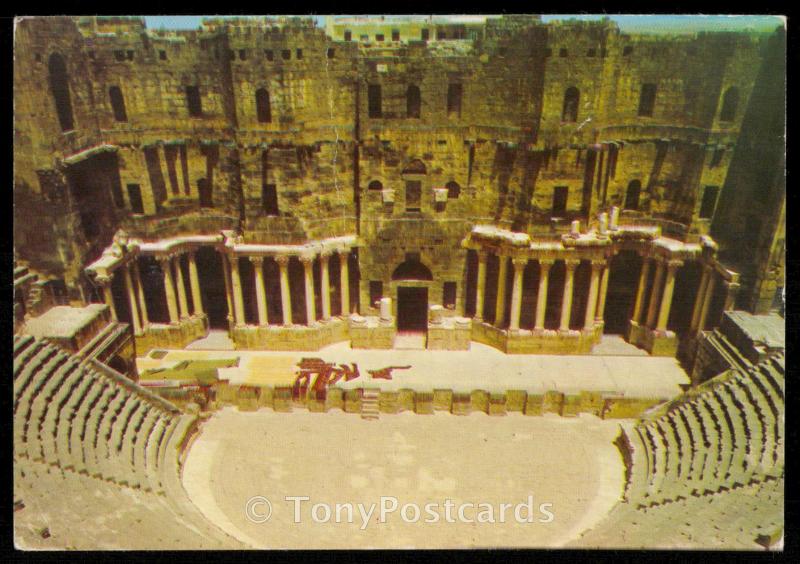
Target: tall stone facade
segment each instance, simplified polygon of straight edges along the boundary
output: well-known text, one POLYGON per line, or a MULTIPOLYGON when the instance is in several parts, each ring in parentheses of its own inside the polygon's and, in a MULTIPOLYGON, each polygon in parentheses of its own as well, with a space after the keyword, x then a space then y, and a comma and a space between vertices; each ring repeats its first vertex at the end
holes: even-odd
POLYGON ((209 19, 196 31, 154 31, 135 18, 28 18, 18 21, 15 39, 15 248, 33 267, 65 285, 73 301, 106 301, 133 324, 140 346, 181 345, 214 326, 227 328, 238 347, 313 349, 349 337, 354 346, 391 346, 396 330, 427 330, 431 348, 465 348, 474 339, 511 352, 583 352, 604 332, 618 332, 655 354, 674 354, 680 338, 714 325, 733 302, 740 274, 719 260, 717 243, 709 235, 717 204, 738 188, 728 175, 754 88, 771 70, 763 56, 768 34, 706 33, 679 36, 622 34, 612 21, 543 23, 537 16, 507 16, 436 23, 413 17, 390 24, 362 18, 328 25, 327 32, 304 18, 209 19))

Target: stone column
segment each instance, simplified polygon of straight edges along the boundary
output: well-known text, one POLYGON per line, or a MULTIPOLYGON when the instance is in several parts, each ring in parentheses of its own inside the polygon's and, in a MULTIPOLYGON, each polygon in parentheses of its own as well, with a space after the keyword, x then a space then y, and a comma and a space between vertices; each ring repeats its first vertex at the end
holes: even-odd
POLYGON ((575 259, 565 259, 566 274, 563 293, 560 325, 559 329, 562 331, 568 331, 570 321, 573 295, 574 279, 575 270, 580 261, 575 259))
POLYGON ((188 303, 186 293, 180 255, 176 255, 173 260, 176 276, 176 283, 179 302, 180 315, 181 319, 189 317, 188 303))
POLYGON ((304 268, 305 297, 307 324, 310 326, 315 323, 316 319, 315 296, 313 274, 313 263, 314 257, 310 256, 304 256, 300 258, 304 268))
POLYGON ((104 301, 109 308, 112 320, 117 323, 118 319, 113 298, 113 294, 111 288, 111 284, 112 278, 105 276, 98 276, 96 279, 97 283, 101 285, 104 301))
POLYGON ((143 286, 138 265, 138 258, 134 258, 133 263, 134 276, 137 288, 138 299, 140 308, 139 309, 141 316, 141 322, 143 331, 148 326, 149 322, 147 307, 143 286))
POLYGON ((736 297, 740 288, 740 283, 733 281, 725 281, 724 283, 726 290, 726 295, 724 304, 723 311, 730 311, 734 309, 736 297))
POLYGON ((239 257, 236 255, 230 255, 231 263, 231 279, 235 316, 235 325, 246 325, 246 320, 244 308, 241 282, 239 264, 239 257))
POLYGON ((289 256, 276 256, 276 262, 278 263, 280 271, 280 281, 283 322, 285 326, 292 325, 292 316, 291 299, 288 272, 289 256))
POLYGON ((716 273, 713 269, 709 273, 709 277, 704 294, 702 307, 698 322, 698 326, 697 328, 698 332, 703 331, 706 323, 707 317, 717 278, 716 273))
POLYGON ((136 295, 130 271, 130 266, 128 265, 123 267, 124 271, 125 283, 127 291, 129 304, 133 326, 135 336, 136 335, 141 335, 142 331, 140 322, 136 295))
POLYGON ((258 313, 258 322, 260 326, 268 326, 267 305, 264 283, 263 270, 263 257, 259 256, 251 256, 249 259, 253 266, 255 277, 255 284, 258 313))
POLYGON ((499 262, 497 288, 497 292, 495 308, 495 321, 494 325, 498 328, 502 326, 505 321, 505 309, 506 285, 508 257, 498 254, 499 262))
POLYGON ((195 251, 190 251, 188 255, 190 284, 192 296, 194 315, 199 316, 204 314, 202 302, 202 297, 200 291, 198 274, 195 255, 195 251))
POLYGON ((656 259, 656 272, 655 272, 646 321, 646 326, 651 329, 655 328, 655 325, 658 311, 659 299, 662 291, 664 268, 664 261, 656 259))
POLYGON ((594 326, 595 315, 597 310, 597 301, 600 282, 600 271, 603 267, 603 261, 592 261, 591 266, 591 272, 589 292, 586 307, 584 325, 585 330, 591 330, 594 326))
POLYGON ((690 325, 690 332, 692 333, 696 332, 704 300, 705 293, 710 277, 711 268, 707 265, 703 265, 703 269, 701 279, 698 287, 696 296, 693 307, 693 312, 690 325))
POLYGON ((235 324, 235 314, 233 305, 231 281, 230 280, 230 263, 227 254, 221 252, 221 259, 223 267, 223 271, 227 305, 227 310, 228 312, 227 319, 235 324))
POLYGON ((667 268, 662 298, 660 306, 658 320, 656 330, 664 333, 667 329, 668 320, 674 291, 676 270, 684 263, 682 261, 670 260, 667 265, 667 268))
POLYGON ((513 331, 519 329, 520 325, 521 306, 522 296, 522 286, 524 269, 527 263, 527 258, 513 258, 512 263, 514 271, 513 275, 512 298, 511 304, 510 323, 509 329, 513 331))
POLYGON ((178 308, 177 307, 173 277, 171 270, 171 261, 170 257, 158 257, 164 277, 164 284, 170 320, 170 324, 177 324, 179 320, 178 308))
POLYGON ((349 268, 348 263, 349 253, 348 249, 339 251, 340 273, 341 312, 341 314, 344 318, 350 314, 349 275, 349 268))
POLYGON ((486 274, 487 252, 482 250, 477 252, 478 258, 478 266, 476 290, 476 308, 475 319, 479 321, 483 319, 484 302, 485 292, 486 274))
POLYGON ((610 272, 610 262, 605 261, 600 278, 599 293, 595 315, 595 323, 604 323, 604 312, 609 282, 610 272))
POLYGON ((384 297, 379 300, 380 316, 380 320, 385 321, 389 321, 392 319, 391 310, 391 298, 384 297))
POLYGON ((643 257, 643 261, 641 269, 632 318, 632 321, 638 324, 640 321, 644 299, 644 294, 646 290, 647 286, 649 271, 652 259, 649 257, 643 257))
POLYGON ((323 320, 329 320, 331 316, 330 297, 329 264, 330 252, 320 253, 321 295, 322 316, 323 320))
POLYGON ((549 279, 549 273, 554 261, 552 260, 539 260, 540 272, 537 297, 535 329, 540 331, 544 329, 547 298, 549 279))

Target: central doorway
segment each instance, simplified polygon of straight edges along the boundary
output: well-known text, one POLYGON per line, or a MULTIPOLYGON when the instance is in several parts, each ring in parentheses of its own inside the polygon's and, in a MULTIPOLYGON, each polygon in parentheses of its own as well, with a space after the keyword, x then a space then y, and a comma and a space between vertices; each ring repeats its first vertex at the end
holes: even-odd
POLYGON ((425 287, 397 287, 397 328, 399 332, 403 332, 426 333, 427 329, 428 307, 428 289, 425 287))

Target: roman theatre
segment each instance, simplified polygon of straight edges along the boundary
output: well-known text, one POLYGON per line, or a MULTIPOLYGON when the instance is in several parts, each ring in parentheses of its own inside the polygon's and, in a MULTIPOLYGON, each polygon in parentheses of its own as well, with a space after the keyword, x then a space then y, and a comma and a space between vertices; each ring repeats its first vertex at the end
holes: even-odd
POLYGON ((544 21, 539 15, 496 16, 276 17, 205 18, 195 30, 150 29, 140 17, 28 17, 15 23, 14 98, 14 528, 17 548, 33 549, 493 548, 497 547, 783 549, 784 497, 785 33, 778 20, 769 30, 632 33, 608 19, 544 21))

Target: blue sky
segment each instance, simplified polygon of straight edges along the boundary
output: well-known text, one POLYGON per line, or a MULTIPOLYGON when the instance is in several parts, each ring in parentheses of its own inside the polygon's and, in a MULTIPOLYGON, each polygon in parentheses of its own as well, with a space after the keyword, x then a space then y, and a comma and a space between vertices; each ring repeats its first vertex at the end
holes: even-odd
MULTIPOLYGON (((681 15, 611 15, 610 18, 618 23, 622 31, 637 32, 650 32, 661 31, 674 33, 679 32, 692 32, 702 30, 736 30, 750 28, 762 30, 770 30, 782 24, 782 20, 774 16, 693 16, 681 15)), ((163 27, 169 29, 195 29, 199 27, 203 16, 145 16, 147 28, 156 29, 163 27)), ((588 20, 602 18, 602 15, 551 15, 543 15, 543 21, 574 18, 588 20)), ((321 26, 324 20, 324 16, 318 16, 318 21, 321 26)))

